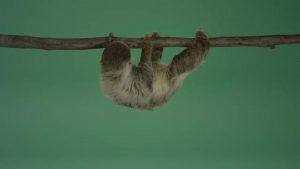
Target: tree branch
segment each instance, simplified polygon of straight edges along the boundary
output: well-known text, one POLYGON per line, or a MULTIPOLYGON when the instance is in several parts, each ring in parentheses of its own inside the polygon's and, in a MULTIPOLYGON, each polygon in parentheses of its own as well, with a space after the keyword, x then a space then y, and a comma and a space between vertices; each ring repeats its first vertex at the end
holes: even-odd
MULTIPOLYGON (((72 39, 50 38, 45 38, 28 36, 10 35, 0 35, 0 47, 19 48, 29 48, 51 50, 78 50, 99 48, 103 48, 108 40, 108 37, 84 38, 72 39)), ((261 47, 274 48, 276 45, 300 43, 300 34, 292 34, 290 35, 275 35, 261 36, 221 37, 215 37, 209 38, 210 43, 212 47, 236 47, 240 46, 261 47)), ((156 46, 169 47, 186 47, 192 42, 194 38, 167 37, 162 37, 156 40, 153 40, 153 44, 156 46)), ((118 37, 114 37, 113 40, 118 40, 126 42, 131 48, 140 48, 143 42, 143 38, 134 38, 118 37)))

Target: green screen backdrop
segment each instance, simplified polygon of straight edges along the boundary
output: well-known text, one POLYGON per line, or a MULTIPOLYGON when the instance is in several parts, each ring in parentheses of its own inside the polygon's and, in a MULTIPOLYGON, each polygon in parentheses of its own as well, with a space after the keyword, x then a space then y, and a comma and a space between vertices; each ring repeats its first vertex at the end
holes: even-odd
MULTIPOLYGON (((153 111, 144 111, 127 108, 113 104, 109 97, 104 96, 100 88, 98 63, 103 49, 72 51, 48 51, 29 49, 18 49, 0 48, 0 169, 7 169, 130 169, 293 169, 300 168, 300 45, 284 45, 272 49, 246 47, 224 48, 212 48, 205 64, 188 77, 184 85, 166 105, 153 111)), ((147 1, 137 0, 118 1, 112 0, 0 0, 0 33, 52 37, 72 38, 106 36, 110 32, 114 32, 116 36, 141 37, 146 33, 157 31, 163 36, 193 37, 196 29, 201 28, 210 36, 235 36, 300 33, 300 15, 299 10, 300 0, 225 0, 151 0, 147 1)), ((183 48, 166 48, 163 56, 166 63, 183 48)), ((139 59, 140 49, 132 49, 135 62, 139 59)))

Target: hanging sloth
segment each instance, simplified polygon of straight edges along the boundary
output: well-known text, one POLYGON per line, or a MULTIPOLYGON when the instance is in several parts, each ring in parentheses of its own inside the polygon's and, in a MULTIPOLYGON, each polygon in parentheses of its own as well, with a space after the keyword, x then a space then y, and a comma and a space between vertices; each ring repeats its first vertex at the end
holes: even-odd
POLYGON ((101 67, 101 71, 102 89, 104 93, 112 97, 113 101, 118 104, 133 108, 147 109, 151 109, 155 107, 164 105, 175 93, 179 89, 183 83, 185 78, 199 65, 204 62, 209 49, 209 42, 207 36, 201 31, 197 31, 194 42, 188 47, 174 57, 170 64, 166 65, 161 63, 161 60, 163 49, 162 47, 156 47, 151 44, 151 40, 159 39, 159 33, 154 33, 151 35, 145 35, 142 50, 140 61, 138 65, 134 65, 131 61, 130 47, 124 42, 110 40, 104 49, 100 63, 101 67))

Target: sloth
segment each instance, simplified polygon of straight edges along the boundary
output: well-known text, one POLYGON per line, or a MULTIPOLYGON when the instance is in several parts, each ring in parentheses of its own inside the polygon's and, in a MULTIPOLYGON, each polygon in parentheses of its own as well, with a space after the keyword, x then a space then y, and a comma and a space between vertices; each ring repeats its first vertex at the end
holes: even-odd
POLYGON ((185 49, 174 57, 169 65, 161 63, 161 59, 163 51, 163 47, 155 46, 150 41, 160 39, 159 33, 146 34, 143 40, 140 62, 135 66, 131 61, 130 47, 125 42, 121 41, 113 41, 112 34, 110 34, 110 39, 105 46, 100 63, 101 71, 101 86, 104 93, 112 98, 115 103, 132 108, 145 109, 151 110, 155 107, 164 105, 175 93, 182 85, 186 77, 205 60, 210 46, 207 36, 201 31, 197 31, 193 42, 185 49))

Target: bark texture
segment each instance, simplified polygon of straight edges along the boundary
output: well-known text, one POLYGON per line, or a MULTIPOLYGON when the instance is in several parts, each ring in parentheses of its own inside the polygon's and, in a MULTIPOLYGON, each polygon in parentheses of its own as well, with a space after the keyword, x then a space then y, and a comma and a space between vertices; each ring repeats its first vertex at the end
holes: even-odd
MULTIPOLYGON (((59 38, 47 38, 27 36, 13 35, 6 35, 0 34, 0 47, 19 48, 28 48, 50 50, 79 50, 101 48, 105 47, 105 43, 108 41, 109 37, 82 38, 67 39, 59 38)), ((212 47, 237 47, 241 46, 250 47, 262 47, 273 48, 277 45, 290 44, 300 43, 300 34, 293 34, 289 35, 278 35, 256 36, 245 36, 223 37, 213 37, 209 38, 210 43, 212 47)), ((195 39, 193 38, 169 37, 161 37, 156 40, 151 41, 155 46, 170 47, 186 47, 195 39)), ((128 44, 130 48, 140 48, 143 42, 143 38, 116 37, 113 37, 113 40, 119 40, 124 42, 128 44)))

